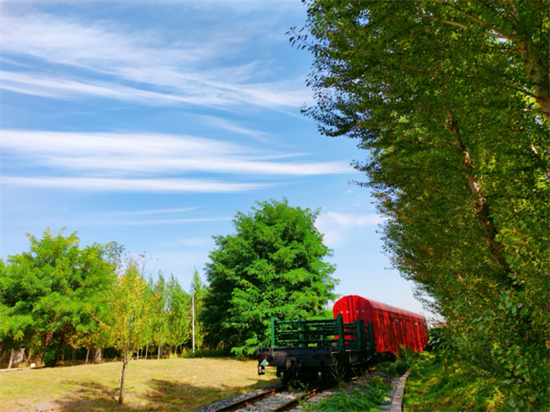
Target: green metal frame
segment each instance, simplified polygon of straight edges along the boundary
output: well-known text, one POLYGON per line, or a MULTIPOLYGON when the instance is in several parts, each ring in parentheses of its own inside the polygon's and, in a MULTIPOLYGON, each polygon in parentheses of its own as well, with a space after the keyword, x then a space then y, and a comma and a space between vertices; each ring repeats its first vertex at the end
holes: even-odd
POLYGON ((351 349, 359 351, 365 351, 368 346, 370 350, 374 349, 374 341, 372 329, 372 325, 369 321, 366 328, 363 319, 358 319, 352 323, 344 323, 341 313, 334 319, 299 320, 281 321, 274 317, 271 318, 271 347, 324 346, 334 346, 338 352, 343 353, 347 350, 351 349), (366 333, 368 333, 369 346, 367 345, 366 333))

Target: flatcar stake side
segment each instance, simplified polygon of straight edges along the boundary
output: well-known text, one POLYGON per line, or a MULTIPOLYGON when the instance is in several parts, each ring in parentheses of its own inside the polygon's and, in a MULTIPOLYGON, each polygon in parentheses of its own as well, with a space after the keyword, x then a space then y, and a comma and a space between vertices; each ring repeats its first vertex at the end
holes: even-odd
POLYGON ((397 355, 401 345, 417 353, 426 347, 428 339, 425 317, 418 314, 355 295, 343 297, 333 305, 334 319, 300 320, 291 320, 283 321, 271 317, 271 347, 258 347, 258 374, 263 375, 266 366, 277 367, 277 375, 286 384, 292 381, 337 378, 346 378, 355 372, 359 372, 392 354, 397 355))

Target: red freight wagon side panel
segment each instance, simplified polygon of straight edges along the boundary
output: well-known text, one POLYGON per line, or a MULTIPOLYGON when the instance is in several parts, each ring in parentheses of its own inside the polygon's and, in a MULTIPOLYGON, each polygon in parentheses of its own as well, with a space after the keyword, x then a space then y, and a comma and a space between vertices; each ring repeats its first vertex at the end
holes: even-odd
POLYGON ((357 295, 343 296, 334 304, 333 311, 335 318, 338 314, 342 314, 344 322, 355 322, 356 319, 363 319, 366 324, 371 321, 377 350, 379 352, 390 352, 397 354, 400 344, 416 352, 422 351, 427 345, 428 341, 428 337, 425 318, 422 315, 389 305, 370 299, 366 299, 357 295))

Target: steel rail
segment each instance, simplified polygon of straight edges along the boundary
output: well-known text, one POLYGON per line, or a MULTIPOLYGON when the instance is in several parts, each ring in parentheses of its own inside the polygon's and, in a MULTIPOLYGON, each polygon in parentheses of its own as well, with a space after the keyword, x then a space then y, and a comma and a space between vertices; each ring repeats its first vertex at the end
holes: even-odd
POLYGON ((282 386, 281 387, 275 388, 261 393, 234 403, 215 410, 215 412, 231 412, 255 403, 268 397, 281 392, 286 391, 286 387, 282 386))
POLYGON ((323 385, 309 391, 282 405, 281 405, 271 412, 277 412, 288 411, 292 409, 302 401, 304 401, 325 390, 335 387, 337 385, 323 385))

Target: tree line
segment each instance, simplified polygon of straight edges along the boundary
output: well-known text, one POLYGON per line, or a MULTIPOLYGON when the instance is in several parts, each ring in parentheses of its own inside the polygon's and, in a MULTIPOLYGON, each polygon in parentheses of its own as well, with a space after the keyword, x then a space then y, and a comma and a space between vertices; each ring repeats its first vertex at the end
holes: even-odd
POLYGON ((480 372, 496 379, 511 409, 544 410, 548 408, 550 359, 549 355, 550 249, 549 235, 550 151, 549 126, 550 110, 550 1, 541 1, 355 1, 319 0, 306 3, 309 21, 301 31, 290 29, 290 41, 313 53, 314 63, 307 82, 314 92, 316 103, 303 111, 318 122, 322 134, 358 139, 358 147, 367 151, 366 160, 354 164, 368 179, 358 184, 369 188, 376 198, 379 211, 386 216, 383 231, 385 247, 403 276, 416 284, 417 293, 431 311, 439 314, 446 320, 448 339, 457 356, 477 367, 480 372))
POLYGON ((207 285, 203 284, 196 269, 188 294, 174 276, 166 277, 160 272, 156 278, 144 276, 146 258, 123 258, 123 247, 113 242, 105 245, 95 244, 81 248, 76 233, 67 236, 47 230, 40 240, 29 234, 30 250, 0 261, 0 358, 24 347, 28 356, 48 366, 56 366, 70 346, 74 355, 79 348, 87 349, 86 362, 92 349, 111 348, 123 363, 122 369, 119 402, 123 403, 125 373, 129 361, 134 357, 160 357, 165 346, 171 354, 191 346, 191 303, 193 298, 195 313, 195 347, 219 350, 227 354, 232 353, 240 358, 252 355, 258 346, 269 346, 270 317, 275 316, 282 320, 299 318, 332 317, 332 313, 326 309, 328 303, 337 297, 333 289, 339 281, 331 276, 336 268, 325 259, 331 256, 331 251, 323 242, 323 236, 314 225, 319 212, 290 206, 286 198, 281 201, 271 200, 257 203, 248 214, 237 212, 234 221, 235 234, 214 237, 216 247, 210 254, 206 267, 207 285))
MULTIPOLYGON (((103 349, 114 348, 117 356, 160 357, 164 348, 171 354, 191 345, 191 295, 195 294, 196 312, 199 316, 205 288, 196 269, 194 274, 190 292, 186 292, 172 274, 167 279, 160 271, 154 279, 152 275, 145 276, 145 256, 136 259, 123 256, 123 247, 113 242, 105 245, 95 244, 81 248, 76 232, 66 236, 63 231, 56 233, 46 230, 41 240, 29 234, 30 250, 0 261, 0 359, 9 358, 8 367, 12 366, 13 354, 24 347, 26 359, 52 366, 64 359, 67 348, 71 348, 73 362, 79 349, 86 348, 86 362, 99 358, 103 349)), ((196 345, 201 348, 203 336, 200 322, 196 322, 196 345)))

